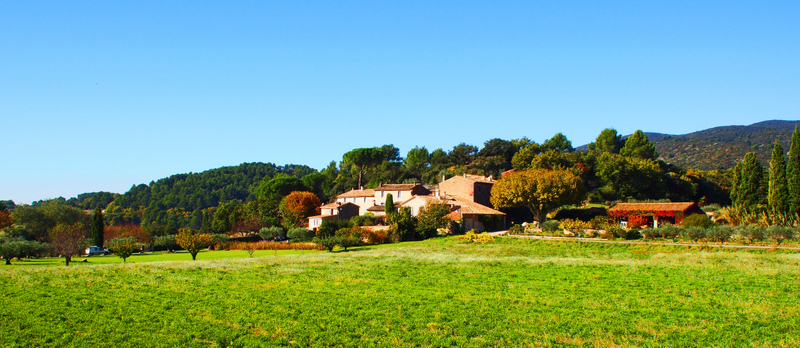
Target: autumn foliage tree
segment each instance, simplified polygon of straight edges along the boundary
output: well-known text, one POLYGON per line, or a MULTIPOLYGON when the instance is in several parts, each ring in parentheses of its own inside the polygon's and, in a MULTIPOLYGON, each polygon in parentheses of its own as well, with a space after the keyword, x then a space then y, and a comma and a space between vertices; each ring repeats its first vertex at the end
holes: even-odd
POLYGON ((581 203, 586 195, 586 190, 582 179, 571 171, 565 170, 531 169, 510 174, 498 181, 493 187, 491 193, 491 203, 497 208, 520 207, 528 207, 538 222, 545 221, 547 213, 561 206, 581 203))
POLYGON ((317 196, 311 192, 301 191, 293 191, 281 201, 280 210, 286 224, 293 226, 298 226, 304 224, 307 220, 309 216, 319 214, 320 210, 321 202, 317 196))
POLYGON ((212 234, 202 234, 187 228, 182 228, 176 238, 176 242, 191 254, 193 260, 196 260, 196 256, 200 250, 211 245, 212 241, 212 234))
POLYGON ((54 253, 65 257, 66 266, 68 266, 73 256, 80 255, 87 246, 88 240, 86 237, 86 229, 84 225, 80 223, 74 223, 72 224, 58 224, 51 230, 50 235, 51 242, 54 253))

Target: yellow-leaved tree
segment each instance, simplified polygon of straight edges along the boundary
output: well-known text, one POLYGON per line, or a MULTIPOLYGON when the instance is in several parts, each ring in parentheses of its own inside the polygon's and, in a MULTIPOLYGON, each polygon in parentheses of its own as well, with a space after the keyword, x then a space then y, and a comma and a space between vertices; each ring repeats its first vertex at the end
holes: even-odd
POLYGON ((567 170, 531 169, 510 174, 497 182, 491 190, 491 202, 495 208, 518 207, 528 207, 539 223, 545 222, 547 213, 563 205, 579 204, 586 197, 586 189, 581 178, 572 172, 567 170))

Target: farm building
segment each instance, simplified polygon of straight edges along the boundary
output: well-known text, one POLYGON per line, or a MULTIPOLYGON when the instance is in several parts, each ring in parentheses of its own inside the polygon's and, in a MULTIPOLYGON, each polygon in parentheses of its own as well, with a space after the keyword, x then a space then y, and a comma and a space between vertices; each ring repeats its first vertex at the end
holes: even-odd
POLYGON ((618 203, 607 210, 608 215, 616 218, 622 221, 627 221, 632 218, 644 219, 644 225, 651 225, 655 228, 664 223, 679 224, 683 221, 684 217, 694 214, 706 214, 695 202, 671 202, 669 203, 618 203))

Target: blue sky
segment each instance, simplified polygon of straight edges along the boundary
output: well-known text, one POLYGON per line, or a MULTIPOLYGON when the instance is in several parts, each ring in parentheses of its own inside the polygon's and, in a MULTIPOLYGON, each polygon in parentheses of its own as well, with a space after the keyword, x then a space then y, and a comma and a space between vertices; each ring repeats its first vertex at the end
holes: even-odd
POLYGON ((540 142, 561 131, 577 146, 592 141, 603 128, 612 127, 627 135, 636 130, 681 134, 716 126, 753 123, 770 119, 799 120, 800 100, 800 2, 722 2, 702 1, 640 2, 556 1, 350 2, 60 1, 0 1, 0 120, 5 140, 0 170, 0 198, 21 203, 100 190, 125 193, 131 186, 172 175, 249 162, 298 163, 320 169, 353 148, 395 144, 403 154, 415 146, 449 149, 460 142, 481 146, 486 139, 527 137, 540 142))

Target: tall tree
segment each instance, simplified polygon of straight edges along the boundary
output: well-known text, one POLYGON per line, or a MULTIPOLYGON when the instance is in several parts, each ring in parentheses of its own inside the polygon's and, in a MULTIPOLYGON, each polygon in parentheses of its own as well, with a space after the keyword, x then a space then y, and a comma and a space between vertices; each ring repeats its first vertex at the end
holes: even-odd
POLYGON ((632 157, 636 157, 644 159, 649 159, 653 160, 657 158, 657 154, 654 143, 650 142, 645 133, 640 130, 637 130, 625 140, 625 145, 621 148, 619 153, 624 156, 632 157))
POLYGON ((104 234, 103 236, 104 228, 104 224, 102 211, 98 205, 95 209, 92 219, 91 225, 92 231, 92 243, 98 247, 103 248, 104 240, 104 234))
POLYGON ((431 157, 428 150, 424 147, 414 147, 413 149, 409 150, 406 157, 404 161, 404 166, 407 172, 417 178, 421 178, 424 171, 429 167, 430 163, 431 157))
POLYGON ((786 173, 786 166, 784 158, 784 153, 783 149, 777 140, 776 141, 772 153, 772 158, 770 163, 768 201, 771 212, 777 214, 784 214, 788 212, 789 206, 789 194, 787 186, 786 173))
POLYGON ((544 152, 548 150, 551 150, 567 152, 574 152, 571 141, 568 140, 566 136, 561 133, 558 133, 549 139, 544 141, 541 146, 541 151, 544 152))
POLYGON ((800 213, 800 133, 797 126, 796 126, 793 132, 786 172, 787 178, 787 187, 789 195, 789 205, 788 209, 791 214, 796 214, 800 213))
POLYGON ((388 194, 387 194, 384 207, 385 213, 388 216, 395 212, 394 208, 393 197, 391 193, 390 193, 388 194))
POLYGON ((529 208, 539 223, 544 222, 548 213, 554 209, 564 205, 578 204, 583 200, 586 194, 586 190, 582 179, 570 171, 564 170, 530 169, 511 174, 498 181, 491 190, 491 203, 495 208, 522 207, 529 208))
POLYGON ((351 165, 357 167, 359 176, 358 182, 358 186, 362 188, 362 179, 366 169, 381 163, 385 158, 394 157, 395 153, 386 153, 382 148, 357 148, 348 152, 343 155, 343 163, 349 166, 351 165))
POLYGON ((756 209, 761 205, 766 204, 766 194, 764 184, 764 169, 758 161, 756 154, 751 152, 747 154, 739 167, 740 172, 738 176, 738 182, 734 182, 736 189, 736 197, 732 197, 734 204, 749 209, 756 209))
POLYGON ((601 131, 601 132, 596 139, 595 142, 589 144, 589 150, 599 153, 604 153, 606 152, 615 154, 619 152, 622 147, 624 143, 620 134, 618 134, 616 130, 612 128, 608 128, 601 131))

